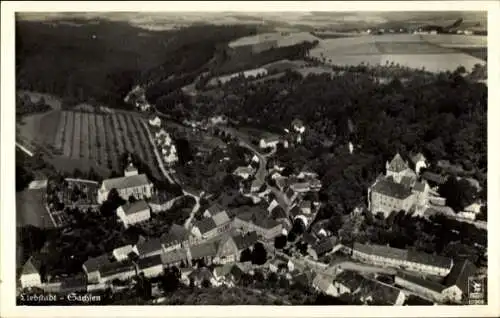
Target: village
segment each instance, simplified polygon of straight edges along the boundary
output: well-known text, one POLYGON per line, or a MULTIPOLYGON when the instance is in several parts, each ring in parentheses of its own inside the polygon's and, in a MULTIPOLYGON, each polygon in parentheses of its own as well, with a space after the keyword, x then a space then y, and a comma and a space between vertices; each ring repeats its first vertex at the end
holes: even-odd
MULTIPOLYGON (((116 246, 107 253, 89 258, 81 265, 81 273, 64 277, 49 277, 40 270, 43 266, 35 254, 22 267, 19 292, 61 294, 73 292, 92 293, 111 290, 114 294, 145 282, 150 282, 149 301, 160 303, 166 298, 159 289, 158 278, 173 270, 181 284, 197 288, 244 286, 247 276, 263 275, 265 279, 280 279, 290 284, 299 284, 323 294, 360 304, 403 305, 416 299, 424 304, 461 303, 467 299, 468 278, 476 274, 478 268, 467 260, 456 260, 443 256, 373 244, 355 242, 347 244, 315 220, 322 204, 318 194, 322 187, 317 173, 309 171, 286 175, 278 164, 270 164, 279 147, 287 148, 301 143, 306 128, 300 119, 294 120, 283 136, 270 136, 252 144, 219 116, 211 119, 208 124, 188 123, 192 129, 202 129, 207 132, 222 131, 253 155, 248 156, 248 163, 234 170, 233 175, 238 178, 240 195, 249 198, 253 204, 236 207, 225 206, 219 202, 213 202, 205 208, 199 202, 211 194, 183 189, 181 193, 161 193, 146 174, 140 172, 129 157, 123 176, 104 180, 99 184, 88 180, 66 179, 67 183, 80 185, 76 195, 81 198, 74 207, 96 209, 118 195, 125 203, 115 209, 115 218, 125 229, 146 224, 157 215, 167 213, 181 197, 191 197, 196 202, 183 224, 173 224, 158 237, 140 237, 135 244, 116 246)), ((386 219, 394 211, 404 211, 408 214, 425 217, 446 210, 446 200, 436 192, 436 186, 445 182, 445 177, 421 170, 430 164, 420 152, 405 161, 399 153, 386 163, 386 172, 381 174, 367 190, 367 207, 357 209, 351 214, 370 213, 386 219)), ((166 178, 172 182, 177 182, 174 168, 179 159, 167 125, 156 115, 152 115, 147 124, 160 167, 166 178)), ((483 203, 477 202, 453 217, 464 222, 473 222, 483 203)), ((46 206, 54 223, 64 226, 64 217, 55 204, 51 203, 46 206)), ((30 187, 41 188, 47 187, 47 181, 34 181, 30 187)), ((348 149, 353 154, 353 145, 349 142, 348 149)), ((61 202, 69 200, 59 195, 61 202)))

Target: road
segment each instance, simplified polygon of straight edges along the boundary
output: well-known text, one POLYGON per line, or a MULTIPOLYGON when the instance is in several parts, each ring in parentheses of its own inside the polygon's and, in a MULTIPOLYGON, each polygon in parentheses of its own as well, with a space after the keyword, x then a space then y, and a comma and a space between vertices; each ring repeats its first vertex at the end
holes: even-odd
POLYGON ((190 229, 192 220, 199 209, 200 207, 200 202, 199 204, 200 199, 199 197, 192 195, 187 192, 183 190, 183 192, 185 195, 189 195, 195 199, 196 201, 196 202, 192 210, 191 210, 189 218, 186 221, 184 225, 184 228, 188 230, 190 229))
POLYGON ((17 147, 31 157, 33 157, 34 154, 26 148, 17 142, 16 143, 16 147, 17 147))

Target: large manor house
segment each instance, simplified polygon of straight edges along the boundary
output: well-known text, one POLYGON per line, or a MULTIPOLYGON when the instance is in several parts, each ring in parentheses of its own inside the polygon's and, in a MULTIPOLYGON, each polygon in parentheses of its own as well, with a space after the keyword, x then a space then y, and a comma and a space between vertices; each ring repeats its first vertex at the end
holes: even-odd
POLYGON ((420 153, 411 158, 413 168, 397 153, 394 157, 391 162, 386 162, 386 174, 380 174, 368 190, 368 206, 370 211, 374 214, 383 213, 384 217, 388 217, 393 211, 398 212, 402 210, 408 212, 420 214, 427 208, 430 188, 427 182, 419 177, 420 169, 427 167, 426 158, 420 153))

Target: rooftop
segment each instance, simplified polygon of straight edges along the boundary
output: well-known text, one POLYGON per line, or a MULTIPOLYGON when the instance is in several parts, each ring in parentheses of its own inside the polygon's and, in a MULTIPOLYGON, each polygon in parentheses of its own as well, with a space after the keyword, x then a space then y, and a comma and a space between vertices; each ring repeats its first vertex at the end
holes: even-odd
POLYGON ((278 205, 274 207, 274 208, 271 212, 271 218, 276 219, 274 220, 285 218, 289 217, 288 216, 284 209, 280 206, 278 205))
POLYGON ((31 256, 26 262, 23 267, 22 270, 22 275, 37 274, 39 274, 40 270, 41 264, 40 260, 38 258, 31 256))
POLYGON ((447 268, 451 267, 452 261, 451 259, 442 256, 429 254, 412 250, 407 250, 399 249, 387 246, 379 245, 372 245, 366 244, 354 243, 353 249, 367 254, 373 255, 400 260, 404 260, 412 262, 434 266, 442 268, 447 268))
POLYGON ((108 179, 103 181, 103 187, 108 191, 114 188, 118 189, 122 189, 138 187, 147 185, 151 183, 145 174, 140 174, 136 175, 131 176, 108 179))
POLYGON ((161 236, 161 241, 164 245, 169 246, 176 243, 180 243, 185 241, 188 240, 189 236, 189 232, 183 227, 179 225, 175 224, 173 224, 169 230, 169 232, 165 233, 161 236))
POLYGON ((126 203, 126 204, 121 206, 121 207, 126 215, 130 215, 147 210, 149 209, 149 205, 143 200, 139 200, 132 203, 126 203))
POLYGON ((156 255, 152 256, 140 259, 136 262, 140 270, 148 268, 155 266, 162 265, 162 259, 161 255, 156 255))
POLYGON ((422 174, 422 178, 429 181, 433 182, 437 184, 444 184, 446 181, 447 179, 448 178, 442 175, 426 171, 422 174))
POLYGON ((119 247, 114 249, 113 251, 113 255, 121 255, 119 254, 125 255, 129 255, 132 251, 133 253, 133 246, 131 245, 124 245, 126 246, 119 247))
POLYGON ((150 238, 141 243, 137 243, 136 247, 139 254, 140 255, 144 255, 150 253, 156 252, 162 250, 162 247, 161 242, 159 238, 150 238))
POLYGON ((334 247, 338 239, 334 236, 330 237, 328 237, 323 239, 314 245, 313 248, 317 254, 317 255, 321 255, 330 251, 333 250, 334 247))
POLYGON ((445 280, 445 284, 447 287, 456 286, 460 288, 463 292, 467 292, 468 282, 468 277, 473 276, 477 271, 477 267, 468 260, 463 260, 456 262, 453 267, 449 274, 445 280))
POLYGON ((103 265, 100 269, 99 268, 101 277, 104 277, 114 275, 120 273, 132 271, 135 271, 135 267, 131 261, 123 261, 121 262, 114 262, 103 265))
POLYGON ((257 234, 255 231, 249 232, 251 233, 237 235, 232 237, 238 249, 239 250, 243 250, 251 246, 257 242, 258 238, 257 234))
POLYGON ((399 199, 404 199, 412 194, 411 190, 405 186, 401 184, 397 183, 384 179, 378 181, 373 185, 372 190, 373 191, 381 194, 399 199))
POLYGON ((281 224, 275 220, 270 219, 267 215, 267 211, 264 211, 256 208, 247 212, 242 213, 236 216, 236 218, 246 222, 251 222, 256 225, 262 228, 267 229, 271 229, 281 224))
POLYGON ((192 246, 190 247, 190 251, 192 259, 197 259, 205 257, 212 257, 216 256, 217 252, 217 247, 215 243, 211 242, 208 242, 203 244, 192 246))
POLYGON ((397 153, 389 164, 388 169, 389 171, 396 172, 401 172, 404 170, 408 169, 408 166, 406 162, 404 161, 399 153, 397 153))
POLYGON ((183 249, 180 249, 176 250, 163 253, 160 255, 162 263, 165 265, 168 265, 183 261, 187 259, 187 254, 185 250, 183 249))
POLYGON ((217 227, 227 223, 231 221, 226 211, 222 211, 218 213, 217 213, 214 215, 212 217, 213 220, 217 227))
POLYGON ((365 279, 365 278, 356 272, 348 270, 344 270, 335 277, 335 281, 345 286, 351 290, 351 292, 353 292, 359 288, 365 279))
POLYGON ((194 222, 194 226, 195 226, 200 230, 201 234, 203 234, 208 232, 211 230, 212 230, 217 227, 217 225, 213 219, 214 218, 204 218, 204 219, 194 222))
POLYGON ((85 267, 88 273, 98 270, 101 266, 111 263, 109 254, 104 254, 97 257, 90 258, 83 264, 85 267))
POLYGON ((443 285, 433 281, 427 280, 423 278, 417 276, 411 275, 404 273, 398 273, 398 275, 397 276, 405 280, 433 291, 436 292, 441 293, 445 288, 446 290, 446 286, 443 285))
POLYGON ((396 303, 397 299, 401 292, 400 290, 396 288, 389 285, 384 284, 377 281, 367 279, 363 281, 360 292, 360 294, 365 297, 371 297, 372 301, 370 303, 381 305, 393 305, 396 303))

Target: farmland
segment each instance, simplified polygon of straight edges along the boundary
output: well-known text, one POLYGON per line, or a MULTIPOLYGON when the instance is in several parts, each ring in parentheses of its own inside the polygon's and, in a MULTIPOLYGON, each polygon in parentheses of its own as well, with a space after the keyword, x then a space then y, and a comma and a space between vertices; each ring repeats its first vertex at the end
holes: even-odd
POLYGON ((477 64, 484 64, 485 58, 477 58, 482 57, 480 53, 467 54, 469 49, 480 50, 486 45, 486 37, 472 36, 438 35, 426 35, 396 34, 398 35, 364 36, 324 40, 315 48, 310 51, 310 56, 331 65, 349 65, 356 66, 362 64, 378 65, 393 64, 416 69, 423 69, 431 72, 454 71, 458 66, 463 66, 470 71, 477 64))
POLYGON ((17 139, 29 146, 45 149, 49 156, 49 160, 57 167, 66 172, 73 172, 74 168, 85 172, 91 167, 106 178, 112 170, 121 173, 119 156, 125 152, 134 152, 150 167, 153 177, 161 178, 150 144, 146 136, 145 128, 141 123, 142 117, 126 112, 93 112, 87 109, 82 111, 74 111, 58 110, 26 117, 23 125, 18 126, 17 139))

